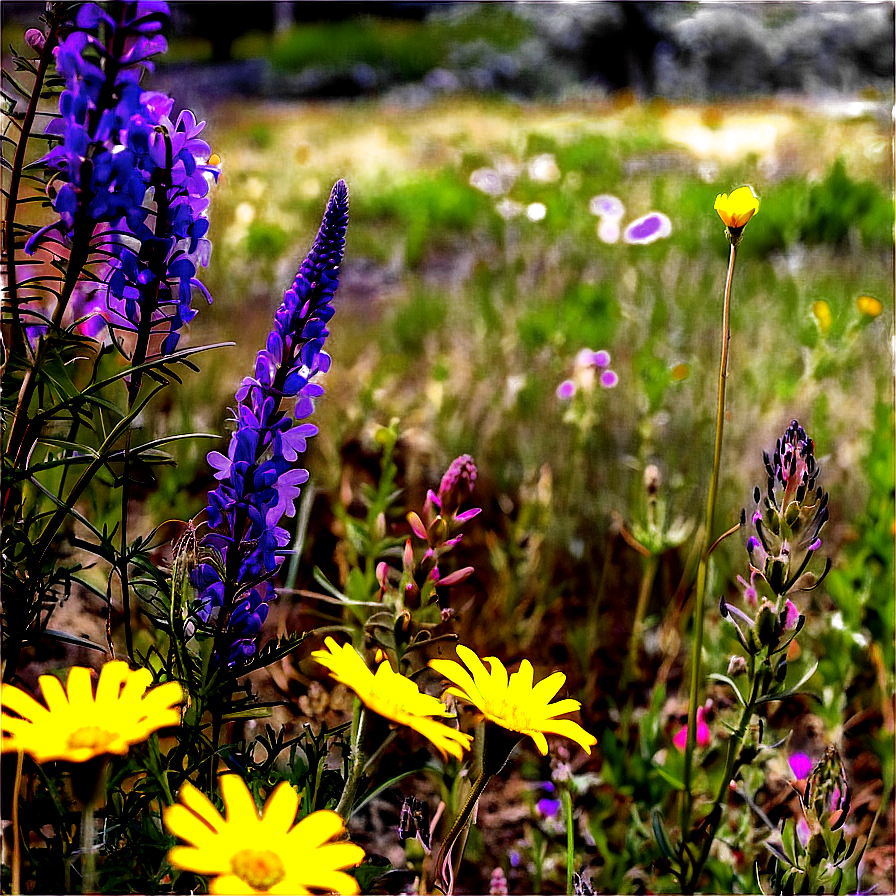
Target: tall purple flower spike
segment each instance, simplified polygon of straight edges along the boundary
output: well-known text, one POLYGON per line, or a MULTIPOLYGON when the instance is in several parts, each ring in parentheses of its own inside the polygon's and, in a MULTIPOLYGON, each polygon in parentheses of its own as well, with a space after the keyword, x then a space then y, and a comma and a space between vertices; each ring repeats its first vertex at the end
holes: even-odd
POLYGON ((211 531, 202 541, 215 558, 197 566, 191 581, 199 591, 199 618, 216 624, 216 656, 232 667, 254 656, 256 639, 268 614, 268 602, 275 596, 271 581, 283 560, 281 552, 289 540, 289 533, 279 525, 284 515, 294 517, 301 489, 310 474, 296 464, 318 427, 302 421, 313 412, 313 400, 324 392, 312 378, 329 370, 330 356, 323 350, 334 309, 331 303, 336 293, 348 219, 348 189, 341 179, 333 188, 317 238, 278 310, 265 348, 258 352, 253 376, 245 378, 236 394, 236 429, 231 438, 227 455, 214 451, 207 456, 220 484, 209 494, 207 513, 211 531), (295 399, 292 411, 283 408, 284 399, 295 399))
MULTIPOLYGON (((796 419, 777 442, 774 454, 763 453, 768 478, 765 493, 759 486, 754 489, 755 510, 749 520, 750 533, 746 543, 750 565, 750 579, 738 578, 748 605, 758 606, 759 616, 771 609, 776 618, 774 639, 785 632, 798 630, 801 620, 798 608, 788 594, 816 589, 831 568, 830 558, 826 558, 824 570, 818 575, 806 569, 822 545, 821 533, 828 521, 828 495, 818 483, 819 470, 814 457, 814 444, 796 419)), ((753 627, 754 621, 742 611, 726 603, 723 598, 719 605, 723 616, 753 627)), ((741 516, 742 527, 749 527, 745 510, 741 516)))
POLYGON ((144 1, 112 3, 110 14, 91 2, 79 8, 73 27, 57 48, 56 67, 67 84, 58 101, 61 116, 50 123, 47 132, 62 138, 42 160, 54 171, 52 204, 59 217, 30 238, 25 247, 29 254, 55 230, 64 240, 100 238, 109 261, 97 269, 106 284, 104 309, 95 299, 89 307, 115 326, 127 329, 167 327, 161 353, 170 354, 176 347, 182 326, 195 316, 191 298, 195 287, 211 303, 211 297, 196 277, 197 266, 207 264, 212 246, 207 239, 208 174, 217 180, 219 168, 208 163, 211 148, 199 137, 204 125, 187 109, 171 120, 174 101, 163 94, 143 91, 139 83, 144 72, 152 72, 152 57, 167 48, 160 30, 169 13, 167 2, 144 1))

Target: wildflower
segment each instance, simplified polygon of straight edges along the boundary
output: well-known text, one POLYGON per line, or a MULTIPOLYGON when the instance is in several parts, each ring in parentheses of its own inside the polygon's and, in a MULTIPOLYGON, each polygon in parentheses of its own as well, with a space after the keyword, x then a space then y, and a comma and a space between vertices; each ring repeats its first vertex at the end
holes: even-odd
POLYGON ((660 212, 653 211, 629 223, 626 227, 623 237, 624 243, 646 245, 669 236, 672 231, 671 221, 666 215, 660 212))
POLYGON ((561 173, 554 155, 550 153, 542 153, 530 160, 527 166, 527 171, 529 178, 533 181, 540 183, 550 183, 555 182, 560 179, 561 173))
POLYGON ((793 773, 798 780, 805 780, 811 771, 813 766, 813 761, 805 752, 797 752, 792 754, 788 758, 788 762, 793 773))
POLYGON ((131 671, 125 661, 106 662, 101 671, 94 696, 90 668, 75 666, 69 670, 66 689, 54 675, 42 675, 38 679, 46 707, 22 690, 12 685, 4 685, 0 698, 3 707, 17 715, 2 713, 2 736, 0 752, 25 751, 39 763, 57 760, 84 762, 104 754, 126 755, 131 745, 144 741, 157 729, 180 724, 181 715, 177 705, 183 698, 181 686, 175 682, 167 682, 147 691, 153 676, 147 668, 131 671))
MULTIPOLYGON (((697 707, 696 744, 701 747, 707 746, 711 741, 711 732, 705 721, 705 714, 704 707, 697 707)), ((684 725, 673 737, 673 743, 678 750, 684 751, 687 743, 688 726, 684 725)))
POLYGON ((604 243, 613 244, 618 241, 620 234, 620 223, 625 211, 623 203, 617 197, 607 194, 592 197, 589 204, 589 211, 599 218, 597 229, 598 238, 604 243))
POLYGON ((237 392, 236 429, 231 438, 227 455, 214 451, 207 457, 220 484, 209 494, 207 511, 211 530, 202 543, 215 554, 213 559, 198 565, 190 579, 200 592, 200 619, 211 623, 222 612, 227 617, 223 626, 217 626, 220 637, 215 654, 232 666, 254 655, 256 637, 267 615, 267 604, 275 594, 269 581, 283 561, 279 552, 289 541, 289 533, 279 525, 284 515, 294 516, 300 491, 310 474, 294 465, 317 429, 313 424, 299 423, 313 412, 313 400, 324 392, 312 377, 329 369, 330 359, 323 349, 328 333, 327 324, 335 311, 330 304, 338 286, 338 270, 343 256, 348 214, 348 191, 343 180, 333 187, 317 239, 283 299, 265 348, 257 354, 254 376, 245 378, 237 392), (286 398, 296 400, 292 413, 280 408, 286 398))
POLYGON ((882 303, 876 298, 866 295, 861 295, 856 301, 856 306, 860 312, 868 317, 873 318, 879 316, 883 309, 882 303))
POLYGON ((744 227, 749 220, 758 212, 759 201, 755 194, 750 186, 744 186, 734 190, 730 195, 722 193, 717 196, 714 207, 726 227, 737 229, 744 227))
POLYGON ((299 804, 298 794, 288 782, 279 783, 267 800, 260 816, 247 785, 235 774, 220 777, 220 789, 225 809, 224 818, 207 797, 187 781, 180 790, 180 802, 163 810, 163 821, 168 830, 188 844, 172 847, 167 856, 172 866, 210 877, 209 892, 215 894, 307 894, 321 890, 346 894, 358 894, 358 882, 343 870, 361 863, 365 851, 359 846, 346 841, 332 842, 345 834, 344 822, 334 811, 317 811, 294 823, 299 804))
POLYGON ((727 194, 720 194, 716 197, 714 208, 725 225, 729 240, 735 245, 739 242, 744 228, 751 218, 758 212, 760 202, 750 186, 743 186, 727 194))
POLYGON ((211 303, 211 298, 196 276, 197 267, 208 263, 212 244, 207 239, 208 174, 216 179, 220 169, 210 162, 210 148, 199 136, 204 126, 186 109, 173 121, 169 120, 174 101, 163 94, 141 91, 139 81, 144 71, 152 71, 152 56, 167 48, 160 31, 169 11, 166 2, 119 3, 111 16, 90 2, 79 8, 74 25, 57 49, 57 68, 66 85, 59 102, 60 117, 50 122, 47 132, 62 138, 41 161, 53 172, 51 202, 60 218, 35 233, 25 246, 29 255, 50 231, 57 230, 80 247, 87 261, 86 245, 104 248, 95 274, 103 279, 106 307, 99 314, 116 327, 138 331, 138 343, 145 346, 151 329, 168 327, 161 349, 164 355, 175 351, 181 328, 196 315, 191 301, 195 287, 211 303))
POLYGON ((352 644, 340 646, 330 636, 324 640, 326 649, 314 651, 312 657, 330 670, 334 678, 353 690, 368 709, 392 722, 409 727, 426 737, 446 759, 448 754, 460 759, 472 740, 471 736, 450 728, 432 717, 450 717, 449 711, 439 698, 421 692, 413 681, 393 671, 387 660, 379 663, 376 673, 372 673, 352 644))
POLYGON ((558 387, 556 391, 557 396, 563 400, 571 399, 580 389, 587 394, 592 392, 597 382, 604 389, 614 388, 618 384, 619 378, 615 371, 608 368, 611 361, 610 354, 604 350, 594 351, 584 347, 576 354, 572 379, 563 381, 558 387))
POLYGON ((807 819, 814 825, 830 825, 830 830, 837 830, 844 824, 849 811, 851 800, 851 791, 838 750, 833 746, 829 746, 820 761, 813 767, 806 780, 806 787, 801 799, 807 819))
POLYGON ((547 212, 546 206, 540 202, 535 202, 528 205, 526 209, 526 216, 530 221, 537 222, 545 219, 547 212))
POLYGON ((479 657, 471 650, 462 645, 457 645, 457 654, 467 668, 454 660, 434 659, 428 664, 452 683, 447 692, 475 706, 488 720, 508 731, 531 737, 540 753, 545 756, 548 750, 545 734, 557 734, 573 740, 589 753, 597 740, 574 721, 555 717, 580 709, 580 702, 567 698, 552 704, 551 700, 565 683, 566 677, 562 672, 555 672, 533 685, 533 667, 526 658, 521 662, 519 670, 509 676, 506 669, 499 659, 492 657, 485 658, 491 670, 486 669, 479 657))
POLYGON ((832 315, 830 307, 826 301, 822 300, 818 300, 812 304, 812 310, 821 332, 826 333, 828 332, 832 323, 832 315))

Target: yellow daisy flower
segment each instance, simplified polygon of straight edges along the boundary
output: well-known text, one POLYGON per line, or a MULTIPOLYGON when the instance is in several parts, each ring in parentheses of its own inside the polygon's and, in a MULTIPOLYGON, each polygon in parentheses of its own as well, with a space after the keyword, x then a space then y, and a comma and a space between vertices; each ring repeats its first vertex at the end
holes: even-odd
POLYGON ((180 724, 181 714, 178 705, 183 699, 182 687, 176 682, 168 682, 147 691, 152 681, 151 672, 145 668, 132 671, 125 661, 107 662, 102 668, 94 697, 91 668, 76 666, 69 670, 66 690, 58 679, 51 675, 40 675, 39 682, 46 707, 23 690, 11 685, 4 685, 0 694, 0 704, 17 715, 2 713, 2 733, 0 752, 25 751, 39 763, 56 760, 84 762, 104 754, 125 755, 131 745, 145 740, 157 729, 180 724))
POLYGON ((490 671, 473 651, 462 645, 457 645, 456 652, 467 668, 452 660, 431 659, 429 665, 454 684, 446 691, 475 706, 485 717, 506 730, 531 737, 540 753, 547 755, 546 734, 557 734, 573 740, 589 753, 597 740, 577 723, 567 719, 557 719, 556 716, 578 710, 581 704, 577 700, 566 698, 554 703, 549 703, 566 681, 566 676, 561 672, 555 672, 533 686, 533 668, 529 660, 523 660, 518 671, 509 676, 502 662, 494 657, 486 657, 490 671))
POLYGON ((714 207, 724 224, 732 230, 738 230, 744 227, 751 218, 759 211, 759 201, 750 186, 744 186, 735 190, 730 194, 719 194, 716 199, 714 207))
POLYGON ((361 846, 347 842, 327 842, 345 835, 344 822, 334 811, 317 811, 294 823, 300 800, 295 789, 286 782, 279 783, 268 799, 260 816, 250 790, 239 776, 230 774, 220 777, 219 784, 225 808, 224 818, 204 794, 187 781, 179 792, 180 802, 163 810, 163 820, 167 830, 190 845, 172 847, 167 856, 173 866, 210 877, 209 892, 213 894, 295 894, 301 896, 319 890, 344 894, 358 894, 358 882, 342 870, 360 864, 365 854, 361 846))
POLYGON ((860 295, 856 301, 856 305, 858 309, 862 314, 872 318, 879 316, 883 309, 882 303, 876 298, 866 295, 860 295))
POLYGON ((332 637, 326 637, 324 649, 312 652, 311 656, 330 670, 334 678, 351 688, 369 710, 395 723, 409 727, 426 737, 446 759, 448 754, 460 759, 473 740, 471 736, 444 725, 432 717, 446 717, 450 715, 446 706, 436 697, 422 693, 413 681, 393 671, 388 661, 380 662, 374 674, 351 644, 339 645, 332 637))

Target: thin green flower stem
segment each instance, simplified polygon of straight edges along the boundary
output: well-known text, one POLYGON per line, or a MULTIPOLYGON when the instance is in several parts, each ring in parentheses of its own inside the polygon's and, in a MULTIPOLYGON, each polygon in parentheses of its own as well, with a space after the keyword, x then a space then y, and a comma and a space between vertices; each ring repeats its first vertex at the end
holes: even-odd
POLYGON ((752 719, 760 693, 762 675, 757 675, 755 657, 751 653, 748 657, 748 677, 750 681, 750 695, 742 711, 738 727, 728 740, 725 771, 720 781, 718 792, 708 817, 710 821, 704 833, 705 839, 698 859, 691 867, 683 892, 689 894, 695 891, 721 822, 721 807, 727 799, 736 764, 747 729, 752 719))
POLYGON ((646 560, 637 602, 634 621, 630 637, 628 651, 623 671, 622 680, 623 685, 630 683, 638 654, 638 650, 641 643, 643 632, 643 624, 649 599, 660 563, 660 553, 651 553, 646 560))
POLYGON ((351 816, 358 787, 362 778, 366 760, 363 750, 363 741, 367 726, 367 712, 360 700, 356 696, 354 710, 351 764, 341 797, 335 811, 347 823, 351 816))
POLYGON ((13 842, 12 875, 11 890, 12 894, 20 894, 21 890, 21 838, 19 828, 19 817, 18 810, 23 772, 24 754, 23 750, 18 751, 12 802, 11 819, 13 842))
POLYGON ((574 843, 574 829, 572 799, 569 785, 564 787, 562 796, 567 836, 566 893, 571 895, 574 891, 573 886, 574 866, 575 862, 574 843))
POLYGON ((12 336, 13 340, 11 349, 14 351, 26 342, 20 316, 17 288, 15 241, 15 219, 18 203, 21 178, 24 168, 26 149, 39 102, 47 69, 54 56, 53 51, 57 44, 60 21, 54 17, 40 57, 32 91, 22 124, 10 175, 4 231, 7 272, 7 297, 11 307, 13 319, 12 336))
POLYGON ((109 768, 109 761, 103 761, 102 766, 98 769, 91 796, 84 804, 84 808, 81 812, 81 893, 99 893, 96 870, 96 851, 93 844, 93 837, 96 825, 96 806, 105 795, 106 791, 106 774, 109 768))
POLYGON ((720 361, 717 412, 713 465, 707 501, 704 541, 699 563, 693 610, 693 648, 692 652, 687 735, 684 761, 680 827, 682 842, 686 842, 689 832, 693 801, 691 789, 693 757, 696 744, 697 712, 702 682, 702 650, 706 585, 708 575, 709 549, 712 544, 716 501, 720 472, 725 413, 725 406, 730 334, 730 312, 731 292, 737 249, 736 243, 732 241, 724 293, 721 354, 720 361))
MULTIPOLYGON (((441 883, 446 883, 443 871, 446 862, 450 862, 452 848, 468 822, 479 798, 493 776, 484 766, 478 777, 474 782, 461 811, 455 819, 442 844, 435 867, 437 876, 434 885, 444 892, 450 892, 452 886, 450 882, 446 891, 441 887, 441 883)), ((452 884, 454 875, 452 871, 452 884)))

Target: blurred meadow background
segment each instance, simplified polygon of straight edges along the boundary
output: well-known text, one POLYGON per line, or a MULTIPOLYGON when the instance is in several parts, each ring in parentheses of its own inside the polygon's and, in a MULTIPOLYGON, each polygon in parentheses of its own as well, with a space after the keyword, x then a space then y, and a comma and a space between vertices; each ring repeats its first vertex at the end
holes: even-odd
MULTIPOLYGON (((148 435, 187 430, 221 433, 220 443, 175 443, 178 464, 141 496, 142 529, 199 514, 214 483, 205 452, 226 449, 228 409, 269 329, 271 317, 311 240, 332 182, 345 177, 351 196, 351 223, 328 349, 334 358, 316 414, 303 556, 291 584, 315 590, 314 566, 336 583, 344 569, 345 514, 362 514, 361 489, 380 475, 376 428, 398 419, 400 501, 389 531, 406 532, 403 509, 418 508, 453 457, 469 452, 479 469, 474 502, 485 509, 465 537, 462 560, 477 570, 451 598, 462 643, 511 665, 527 656, 539 671, 562 668, 599 747, 577 774, 590 775, 579 818, 593 887, 602 892, 647 892, 646 831, 631 807, 655 802, 668 782, 651 759, 685 719, 689 576, 712 463, 721 313, 728 244, 713 205, 716 195, 750 183, 762 203, 740 246, 733 290, 730 375, 717 526, 733 527, 766 477, 762 457, 795 417, 812 436, 831 510, 824 548, 834 567, 821 588, 805 596, 803 650, 821 661, 810 685, 823 702, 796 697, 769 710, 769 726, 811 744, 839 742, 851 777, 855 821, 867 831, 883 797, 892 800, 894 641, 894 361, 893 4, 605 3, 573 4, 172 3, 171 52, 150 81, 207 120, 206 136, 223 164, 210 212, 213 256, 203 279, 216 301, 188 330, 187 345, 231 340, 235 345, 200 357, 200 367, 144 425, 148 435), (621 227, 654 210, 669 217, 671 233, 647 245, 610 241, 591 200, 610 194, 622 202, 621 227), (582 349, 607 351, 618 383, 558 397, 582 349), (659 560, 638 629, 632 630, 646 562, 637 546, 652 531, 659 560), (657 488, 660 523, 649 529, 646 476, 657 488)), ((483 893, 493 868, 503 866, 511 891, 560 892, 560 828, 536 806, 552 770, 533 753, 485 794, 459 890, 483 893)), ((715 551, 705 643, 706 669, 725 670, 734 640, 712 608, 747 568, 742 537, 734 536, 715 551)), ((286 706, 282 720, 305 716, 315 685, 306 647, 275 669, 267 686, 286 706)), ((866 854, 866 878, 887 893, 893 882, 893 810, 885 805, 866 854)), ((283 593, 271 615, 287 631, 319 621, 323 606, 283 593)), ((40 4, 8 3, 4 43, 40 4)), ((785 812, 784 783, 770 778, 763 787, 766 813, 785 812)), ((387 829, 397 804, 387 802, 368 823, 374 851, 379 823, 387 829)), ((731 697, 709 687, 718 708, 731 697)))

